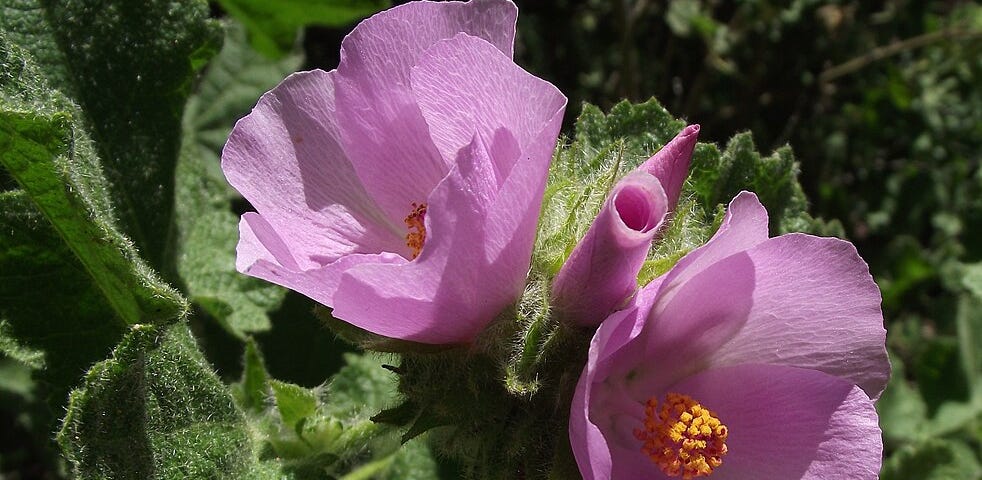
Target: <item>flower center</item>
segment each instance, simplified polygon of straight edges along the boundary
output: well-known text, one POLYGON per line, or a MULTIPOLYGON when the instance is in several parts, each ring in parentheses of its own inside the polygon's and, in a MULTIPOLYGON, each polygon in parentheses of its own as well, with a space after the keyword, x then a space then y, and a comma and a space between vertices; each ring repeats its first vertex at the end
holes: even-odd
POLYGON ((727 452, 726 440, 729 430, 714 413, 686 395, 669 392, 659 410, 657 400, 653 397, 649 399, 645 407, 644 429, 634 429, 634 436, 643 443, 641 450, 668 476, 681 477, 686 480, 710 475, 714 469, 722 464, 722 458, 727 452))
POLYGON ((424 221, 427 208, 426 203, 418 204, 414 202, 412 204, 413 211, 403 220, 408 228, 408 232, 406 236, 406 244, 412 251, 412 259, 415 259, 420 253, 426 240, 426 230, 424 221))

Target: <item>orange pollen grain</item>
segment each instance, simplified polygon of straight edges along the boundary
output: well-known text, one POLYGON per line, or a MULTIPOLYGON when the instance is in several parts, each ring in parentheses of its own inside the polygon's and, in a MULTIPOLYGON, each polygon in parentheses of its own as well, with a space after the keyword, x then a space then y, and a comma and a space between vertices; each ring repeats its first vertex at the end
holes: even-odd
POLYGON ((634 436, 642 443, 641 451, 646 455, 669 477, 680 477, 685 480, 708 476, 722 464, 722 458, 727 452, 726 440, 728 435, 727 428, 714 413, 686 395, 675 393, 668 393, 663 404, 658 409, 658 401, 653 397, 645 404, 645 417, 643 429, 634 429, 634 436))
POLYGON ((404 220, 409 230, 406 236, 406 245, 412 250, 412 259, 415 259, 420 253, 426 240, 426 230, 424 221, 427 208, 426 203, 418 204, 413 201, 412 206, 413 210, 404 220))

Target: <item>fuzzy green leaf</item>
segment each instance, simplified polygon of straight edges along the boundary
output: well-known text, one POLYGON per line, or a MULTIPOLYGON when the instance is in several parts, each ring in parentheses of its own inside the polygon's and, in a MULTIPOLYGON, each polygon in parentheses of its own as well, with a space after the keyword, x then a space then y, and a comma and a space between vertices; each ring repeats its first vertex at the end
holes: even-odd
POLYGON ((281 56, 292 49, 299 29, 308 25, 319 25, 333 27, 339 27, 353 22, 388 7, 389 0, 282 0, 275 2, 260 0, 219 0, 220 4, 236 19, 241 22, 248 28, 254 48, 265 55, 271 57, 281 56))
POLYGON ((186 304, 179 294, 156 277, 139 257, 131 242, 117 230, 110 207, 104 179, 91 143, 77 122, 77 109, 65 98, 45 85, 37 69, 23 51, 0 37, 0 109, 0 162, 19 183, 79 260, 120 321, 131 324, 178 318, 186 309, 186 304))
MULTIPOLYGON (((573 148, 577 150, 576 154, 583 155, 587 158, 613 146, 624 150, 625 162, 628 169, 635 167, 648 158, 686 126, 684 121, 677 119, 670 113, 655 99, 651 98, 646 102, 635 104, 623 101, 612 107, 609 113, 604 115, 598 107, 584 103, 583 110, 576 123, 573 148)), ((577 162, 580 168, 586 171, 593 170, 601 159, 595 158, 591 161, 577 162)))
POLYGON ((789 146, 781 147, 769 156, 763 156, 756 148, 749 131, 735 135, 729 140, 722 154, 713 146, 702 147, 694 153, 687 190, 692 193, 707 215, 711 215, 719 204, 726 204, 742 190, 753 191, 767 208, 772 232, 777 234, 799 231, 805 231, 827 235, 842 235, 841 228, 836 224, 827 224, 815 220, 807 213, 808 203, 798 179, 799 167, 789 146))
POLYGON ((244 417, 236 408, 226 388, 213 372, 199 351, 186 325, 176 324, 165 328, 141 325, 135 326, 113 353, 112 358, 95 365, 87 374, 84 386, 72 393, 67 414, 57 439, 72 464, 75 476, 81 479, 103 479, 241 478, 257 467, 244 417))
POLYGON ((243 408, 247 413, 260 414, 265 407, 267 399, 271 397, 270 381, 262 355, 255 341, 249 338, 246 342, 244 355, 242 381, 232 386, 232 392, 239 406, 243 408))
POLYGON ((275 398, 275 403, 281 419, 287 428, 294 430, 301 426, 303 421, 316 413, 318 402, 316 392, 293 384, 272 380, 270 384, 275 398))
POLYGON ((325 395, 327 399, 326 413, 337 418, 347 419, 353 422, 358 422, 368 419, 392 404, 396 394, 396 375, 382 367, 386 357, 368 355, 346 354, 344 357, 347 364, 340 372, 333 376, 327 385, 325 395))
POLYGON ((45 80, 81 105, 79 120, 83 120, 103 165, 109 191, 123 230, 135 242, 145 259, 159 269, 166 269, 169 262, 165 250, 169 237, 173 199, 173 175, 180 142, 181 113, 191 87, 193 74, 216 52, 220 41, 220 29, 208 18, 209 10, 205 1, 187 1, 179 5, 161 0, 138 2, 91 0, 73 2, 0 0, 0 30, 14 32, 9 40, 41 59, 45 80))
POLYGON ((909 445, 894 454, 884 463, 880 478, 884 480, 937 480, 976 479, 982 477, 982 467, 972 449, 960 442, 934 439, 919 444, 909 445))
POLYGON ((374 478, 378 480, 435 480, 439 478, 437 465, 432 452, 426 443, 426 438, 420 438, 409 442, 399 448, 392 457, 391 461, 385 470, 375 475, 374 478))
POLYGON ((114 320, 112 307, 92 282, 84 267, 40 213, 23 191, 0 192, 0 239, 0 298, 4 299, 0 304, 0 352, 42 371, 35 373, 43 380, 53 408, 59 410, 71 388, 90 365, 106 357, 126 330, 121 322, 114 320))
POLYGON ((269 283, 240 274, 235 269, 235 246, 238 235, 238 217, 231 211, 231 204, 239 196, 228 184, 220 169, 220 151, 235 121, 248 113, 260 95, 300 66, 301 55, 290 55, 279 61, 268 60, 247 47, 243 28, 235 23, 227 25, 227 35, 222 51, 209 66, 198 91, 189 101, 184 116, 184 134, 181 151, 175 174, 175 211, 177 270, 192 300, 220 322, 229 332, 241 338, 248 332, 268 330, 270 325, 267 313, 280 305, 286 291, 269 283))

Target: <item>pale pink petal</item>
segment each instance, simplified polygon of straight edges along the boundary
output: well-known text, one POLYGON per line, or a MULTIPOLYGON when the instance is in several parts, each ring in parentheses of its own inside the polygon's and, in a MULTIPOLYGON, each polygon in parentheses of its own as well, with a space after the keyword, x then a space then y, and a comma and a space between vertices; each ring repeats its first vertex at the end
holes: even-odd
MULTIPOLYGON (((518 148, 525 152, 552 117, 565 106, 566 99, 553 85, 524 71, 513 62, 510 57, 483 39, 463 33, 433 45, 422 57, 412 71, 412 87, 424 118, 429 126, 431 136, 442 156, 448 160, 453 159, 459 150, 470 142, 476 132, 486 144, 492 145, 494 132, 505 129, 517 140, 518 148)), ((504 181, 517 157, 500 159, 508 161, 505 165, 496 164, 497 179, 504 181)))
POLYGON ((674 210, 678 202, 683 183, 688 176, 691 159, 698 137, 700 126, 695 124, 686 127, 654 155, 642 164, 638 169, 653 175, 660 180, 667 196, 670 211, 674 210))
MULTIPOLYGON (((500 187, 495 203, 490 206, 485 224, 489 233, 484 243, 484 257, 487 262, 521 280, 515 280, 524 285, 530 264, 548 172, 560 130, 565 107, 565 97, 531 142, 523 146, 522 152, 500 187)), ((492 145, 496 150, 500 148, 511 154, 510 146, 513 141, 497 141, 492 145)), ((494 138, 498 140, 504 135, 496 134, 494 138)), ((494 165, 502 165, 500 161, 494 165)))
POLYGON ((673 291, 671 297, 659 296, 652 307, 643 333, 647 363, 660 366, 638 375, 634 390, 654 389, 691 373, 693 369, 747 363, 766 363, 810 368, 841 377, 862 387, 872 399, 878 397, 889 376, 890 369, 885 348, 885 338, 879 292, 864 263, 850 243, 836 239, 791 234, 767 240, 746 251, 732 255, 706 268, 673 291))
MULTIPOLYGON (((507 254, 517 248, 527 250, 524 245, 514 245, 515 237, 499 237, 500 225, 491 224, 492 212, 506 199, 496 185, 492 158, 497 154, 476 135, 474 141, 460 152, 456 166, 429 197, 426 219, 427 240, 418 258, 404 265, 365 265, 350 269, 342 280, 334 306, 337 317, 365 329, 382 335, 426 343, 457 343, 470 341, 508 305, 517 299, 524 286, 529 260, 525 257, 524 264, 487 254, 492 245, 502 244, 501 250, 507 254)), ((533 172, 520 163, 506 182, 515 177, 534 177, 545 172, 533 172)), ((505 221, 520 223, 522 216, 513 216, 505 221)), ((537 203, 531 198, 523 198, 528 203, 537 203)))
POLYGON ((289 248, 275 230, 262 216, 255 212, 246 212, 241 216, 239 226, 239 241, 236 248, 236 268, 239 272, 246 273, 251 266, 261 260, 283 266, 295 271, 300 271, 301 269, 289 248))
MULTIPOLYGON (((879 291, 852 245, 845 241, 795 234, 770 239, 726 256, 705 267, 697 263, 725 249, 713 244, 738 231, 733 224, 702 248, 709 252, 693 263, 684 258, 664 279, 639 340, 644 346, 644 364, 659 365, 658 369, 641 369, 630 388, 634 391, 657 389, 702 368, 743 363, 770 363, 816 369, 846 379, 860 386, 873 398, 879 397, 889 375, 879 291), (678 269, 699 270, 693 275, 688 272, 677 274, 678 269)), ((737 209, 733 209, 733 223, 742 216, 737 209)), ((767 219, 758 217, 763 226, 767 219)))
POLYGON ((689 253, 679 261, 665 277, 660 295, 664 298, 673 295, 676 288, 719 260, 752 247, 768 239, 768 218, 766 210, 753 193, 742 191, 730 203, 722 223, 716 234, 704 245, 689 253))
POLYGON ((343 41, 338 72, 337 104, 342 143, 368 193, 374 198, 393 224, 401 222, 412 210, 411 203, 423 203, 429 193, 449 171, 454 157, 443 158, 430 139, 430 132, 420 113, 410 86, 410 71, 426 50, 439 41, 463 33, 483 38, 510 57, 513 45, 517 9, 511 2, 500 0, 475 0, 471 2, 413 2, 384 11, 360 23, 343 41))
POLYGON ((581 473, 585 480, 602 479, 610 478, 611 458, 607 440, 597 422, 607 426, 608 418, 602 415, 598 418, 591 418, 590 411, 596 400, 593 393, 598 384, 603 384, 609 374, 609 362, 611 355, 615 354, 636 335, 635 323, 642 317, 637 313, 638 307, 635 305, 614 313, 600 325, 591 342, 587 361, 576 387, 570 410, 569 431, 571 446, 581 473))
POLYGON ((332 305, 341 277, 347 269, 356 265, 377 263, 386 264, 399 264, 407 262, 402 256, 391 253, 367 254, 350 254, 324 266, 305 270, 299 267, 291 254, 277 234, 263 217, 253 212, 248 212, 243 215, 239 225, 240 239, 237 249, 236 267, 241 272, 299 292, 322 304, 332 305))
POLYGON ((407 3, 382 11, 359 23, 342 43, 339 69, 363 70, 374 81, 379 83, 373 90, 384 90, 395 84, 405 87, 409 85, 410 71, 427 49, 439 41, 463 33, 484 39, 508 57, 512 59, 518 8, 509 0, 474 0, 469 2, 443 2, 421 1, 407 3))
POLYGON ((644 346, 643 360, 635 364, 637 369, 628 387, 632 392, 645 392, 659 389, 701 369, 706 358, 714 354, 719 347, 731 339, 746 322, 753 303, 755 274, 753 262, 742 252, 730 256, 704 269, 676 289, 671 297, 658 296, 653 304, 642 332, 638 339, 644 346))
POLYGON ((402 252, 406 250, 397 225, 388 223, 374 202, 368 197, 338 141, 337 125, 335 116, 333 72, 311 71, 293 74, 261 98, 251 113, 236 124, 223 150, 222 167, 228 180, 258 211, 273 229, 298 266, 303 269, 315 268, 350 253, 402 252))
POLYGON ((598 325, 611 313, 622 306, 631 298, 638 286, 638 274, 649 252, 652 240, 667 213, 667 201, 660 182, 654 177, 644 172, 633 172, 616 184, 595 220, 567 259, 554 280, 552 291, 553 305, 565 321, 586 326, 598 325))
POLYGON ((869 273, 868 268, 851 243, 833 238, 821 238, 803 234, 790 234, 767 240, 746 252, 754 266, 753 306, 740 330, 708 360, 714 365, 726 365, 743 363, 768 363, 810 368, 846 379, 862 388, 872 398, 878 397, 889 377, 890 368, 887 356, 879 290, 869 273))
POLYGON ((428 50, 412 74, 413 87, 432 134, 444 155, 453 155, 476 135, 493 153, 493 178, 500 188, 493 205, 489 203, 485 228, 483 260, 500 272, 508 272, 509 281, 504 284, 507 291, 520 277, 522 283, 529 267, 543 191, 567 99, 552 85, 527 73, 484 39, 461 34, 438 43, 428 50), (468 141, 462 136, 467 128, 470 132, 468 141))
POLYGON ((728 452, 721 466, 712 473, 711 478, 723 480, 852 479, 875 480, 881 464, 882 442, 873 403, 864 392, 849 381, 814 370, 772 365, 745 365, 709 370, 693 376, 671 387, 670 391, 688 395, 714 412, 728 428, 728 452))
POLYGON ((767 240, 767 214, 753 193, 742 192, 730 204, 720 228, 709 242, 686 255, 667 273, 644 289, 650 299, 649 310, 645 311, 644 330, 628 349, 638 372, 631 388, 637 390, 657 389, 682 377, 699 367, 698 363, 735 334, 746 320, 752 299, 754 276, 753 265, 743 251, 767 240), (641 367, 641 357, 647 365, 653 362, 660 365, 657 369, 641 367))

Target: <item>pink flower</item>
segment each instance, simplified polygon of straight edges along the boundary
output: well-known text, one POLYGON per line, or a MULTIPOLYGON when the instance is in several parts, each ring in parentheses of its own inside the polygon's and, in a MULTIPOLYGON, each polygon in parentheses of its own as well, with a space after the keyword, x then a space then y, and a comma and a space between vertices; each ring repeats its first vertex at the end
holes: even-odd
POLYGON ((649 252, 652 242, 668 212, 676 207, 698 137, 699 125, 689 125, 653 156, 615 185, 590 228, 571 253, 555 278, 552 289, 553 305, 567 322, 584 326, 596 326, 615 310, 625 305, 637 288, 638 274, 649 252))
POLYGON ((468 342, 521 293, 525 283, 548 166, 558 135, 566 99, 554 86, 525 72, 511 61, 517 9, 507 0, 474 0, 467 3, 413 2, 382 12, 362 22, 342 41, 340 66, 329 72, 317 70, 293 74, 261 98, 252 112, 237 123, 223 151, 222 167, 229 181, 258 211, 242 216, 236 266, 242 272, 288 287, 334 309, 334 316, 380 335, 428 343, 468 342))
POLYGON ((877 479, 882 447, 874 404, 889 376, 879 292, 855 248, 846 241, 794 233, 768 239, 766 212, 753 193, 743 192, 732 201, 719 232, 705 245, 685 256, 673 269, 641 290, 631 306, 610 316, 597 330, 571 406, 570 441, 581 472, 587 480, 637 478, 651 479, 694 478, 775 480, 840 478, 877 479))

